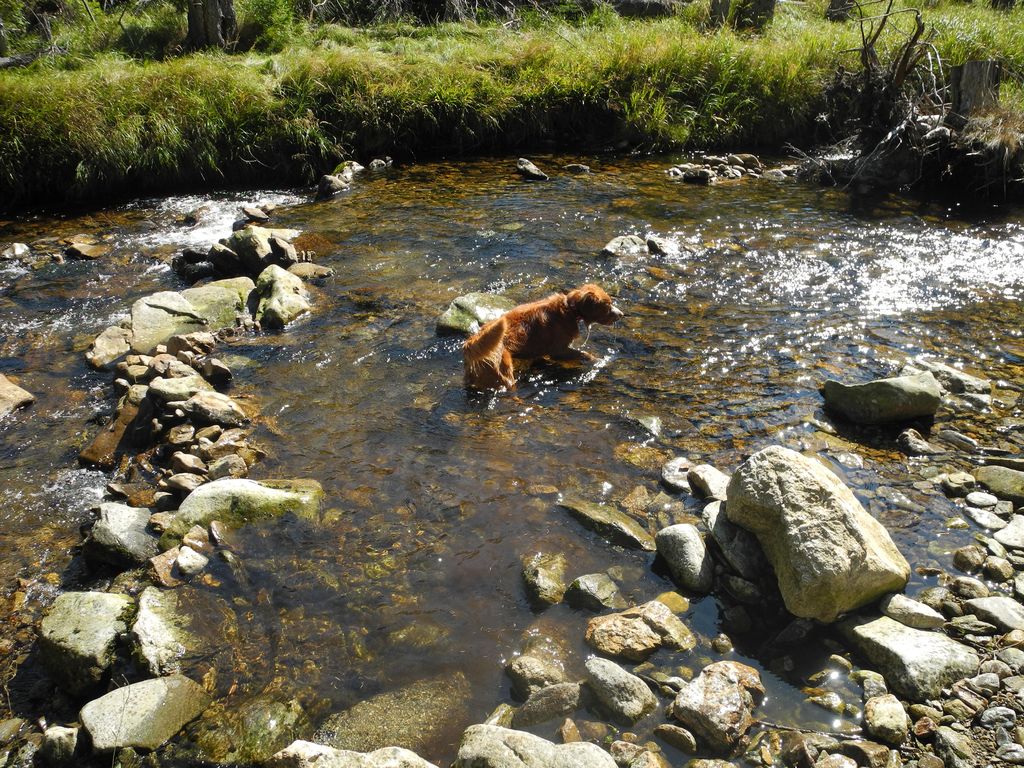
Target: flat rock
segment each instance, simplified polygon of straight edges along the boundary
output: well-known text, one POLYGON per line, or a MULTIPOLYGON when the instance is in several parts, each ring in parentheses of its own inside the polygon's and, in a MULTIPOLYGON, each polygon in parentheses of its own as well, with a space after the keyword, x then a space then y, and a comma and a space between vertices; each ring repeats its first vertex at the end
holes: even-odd
POLYGON ((732 522, 754 533, 777 575, 779 587, 788 610, 799 617, 831 622, 844 613, 870 603, 889 592, 901 590, 909 580, 910 568, 882 525, 868 514, 849 488, 821 463, 781 446, 771 446, 753 455, 738 468, 729 484, 726 513, 732 522))
POLYGON ((80 712, 81 721, 91 737, 94 751, 109 752, 121 747, 155 750, 180 731, 182 727, 201 713, 210 704, 210 697, 201 686, 180 674, 136 683, 117 689, 85 705, 80 712))
POLYGON ((158 535, 149 529, 150 510, 144 508, 138 508, 116 503, 105 503, 100 505, 99 516, 84 544, 83 551, 89 560, 119 567, 131 567, 145 564, 151 558, 158 554, 158 535))
POLYGON ((474 292, 455 298, 436 323, 436 334, 441 335, 472 335, 489 322, 496 319, 515 306, 515 302, 504 296, 496 294, 474 292))
POLYGON ((680 492, 690 492, 691 490, 688 479, 688 474, 691 464, 688 458, 684 457, 677 457, 663 464, 661 472, 662 481, 667 487, 673 491, 680 492))
POLYGON ((973 650, 940 633, 925 631, 908 627, 887 617, 874 619, 855 618, 840 623, 840 631, 883 677, 895 692, 913 701, 918 702, 939 697, 943 688, 960 679, 974 674, 980 663, 980 658, 973 650))
POLYGON ((1000 466, 986 465, 976 469, 974 474, 977 481, 987 488, 990 493, 1000 499, 1009 501, 1018 507, 1024 505, 1024 471, 1015 470, 1000 466))
POLYGON ((862 384, 848 385, 832 380, 826 381, 822 387, 826 408, 852 422, 864 424, 880 424, 905 421, 934 415, 941 401, 941 388, 931 372, 927 371, 919 374, 881 379, 862 384))
POLYGON ((187 289, 181 292, 182 297, 189 302, 206 322, 207 330, 214 331, 234 326, 238 316, 246 311, 247 302, 254 287, 253 280, 245 276, 212 281, 199 286, 187 289))
POLYGON ((993 538, 998 542, 1011 549, 1024 549, 1024 515, 1017 514, 1013 516, 1005 527, 997 531, 993 534, 993 538))
POLYGON ((599 657, 594 657, 586 661, 587 683, 598 699, 617 721, 630 725, 657 709, 658 700, 644 681, 613 662, 599 657))
POLYGON ((656 551, 655 540, 637 521, 628 515, 612 507, 578 500, 567 500, 558 505, 568 511, 585 527, 596 532, 612 543, 621 546, 649 551, 656 551))
POLYGON ((155 378, 150 384, 147 394, 159 403, 171 403, 184 402, 201 392, 213 391, 213 387, 201 376, 197 375, 174 378, 155 378))
POLYGON ((240 527, 249 523, 272 519, 288 514, 317 522, 323 497, 323 488, 314 480, 263 480, 259 482, 247 479, 225 478, 204 484, 187 496, 167 526, 161 541, 162 546, 176 543, 195 525, 208 526, 214 519, 229 527, 240 527))
POLYGON ((532 734, 491 725, 472 725, 463 735, 457 757, 451 768, 617 768, 615 761, 609 754, 595 744, 580 742, 557 745, 532 734))
POLYGON ((662 646, 683 651, 692 649, 696 644, 696 638, 680 619, 663 603, 655 600, 622 612, 595 617, 588 622, 585 638, 589 645, 605 655, 637 661, 642 661, 662 646))
POLYGON ((255 285, 255 294, 258 299, 255 318, 264 328, 281 328, 312 309, 310 297, 301 278, 276 265, 270 265, 260 273, 255 285))
POLYGON ((426 750, 456 723, 464 722, 468 715, 467 704, 469 693, 468 681, 460 671, 455 673, 413 683, 397 690, 379 694, 363 701, 340 713, 328 717, 316 735, 316 742, 337 748, 364 752, 379 749, 385 746, 397 746, 417 752, 426 750))
POLYGON ((695 679, 684 684, 670 707, 670 715, 680 722, 714 752, 731 752, 754 722, 752 712, 763 697, 765 692, 758 673, 755 669, 736 662, 724 661, 706 666, 695 679))
POLYGON ((54 678, 72 694, 80 694, 99 684, 114 661, 116 639, 128 629, 125 621, 134 606, 133 600, 127 596, 96 592, 66 592, 56 599, 41 622, 40 633, 40 647, 42 659, 54 678))
POLYGON ((966 612, 972 613, 982 620, 995 625, 1004 632, 1008 632, 1012 630, 1024 630, 1024 605, 1011 597, 1001 596, 991 596, 967 600, 965 604, 966 612))
POLYGON ((214 391, 204 391, 197 392, 184 402, 180 407, 192 420, 196 425, 207 425, 216 424, 227 428, 238 427, 248 424, 250 420, 237 402, 225 394, 214 391))
POLYGON ((581 685, 575 682, 565 682, 544 687, 533 691, 522 705, 513 714, 512 725, 516 728, 526 728, 570 716, 581 704, 581 685))
POLYGON ((15 384, 2 374, 0 374, 0 418, 5 417, 17 409, 27 406, 35 401, 35 396, 15 384))
POLYGON ((298 740, 269 758, 264 764, 268 768, 438 768, 435 764, 428 762, 409 750, 396 747, 387 747, 367 753, 336 749, 311 742, 298 740))
POLYGON ((920 602, 901 594, 893 594, 882 599, 879 606, 883 614, 909 627, 920 629, 935 629, 942 626, 945 622, 945 617, 939 612, 920 602))
POLYGON ((138 299, 133 305, 131 311, 131 350, 140 354, 152 354, 156 346, 165 342, 173 336, 198 331, 209 330, 207 321, 190 302, 179 293, 166 291, 138 299))
POLYGON ((655 538, 658 553, 665 561, 675 582, 684 589, 699 594, 708 594, 713 586, 714 564, 696 527, 689 524, 679 524, 664 528, 658 532, 655 538))
POLYGON ((990 509, 970 506, 964 507, 964 515, 978 525, 989 530, 997 531, 1007 527, 1007 522, 990 509))

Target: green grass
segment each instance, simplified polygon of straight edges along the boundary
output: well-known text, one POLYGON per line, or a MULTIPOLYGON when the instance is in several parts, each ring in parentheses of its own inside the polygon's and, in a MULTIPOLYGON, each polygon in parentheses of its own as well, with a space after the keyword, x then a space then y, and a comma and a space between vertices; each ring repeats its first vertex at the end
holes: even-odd
MULTIPOLYGON (((430 27, 390 24, 359 30, 328 25, 312 28, 296 23, 264 42, 264 53, 207 54, 159 60, 174 49, 174 18, 156 13, 129 35, 109 19, 56 32, 73 44, 69 56, 0 74, 0 207, 202 185, 297 182, 311 179, 346 155, 402 157, 528 149, 550 139, 569 147, 613 145, 624 140, 642 148, 775 148, 787 142, 807 146, 816 140, 816 117, 824 110, 823 90, 839 66, 856 67, 852 50, 860 39, 854 24, 825 23, 820 1, 802 5, 785 4, 767 35, 752 37, 702 29, 706 6, 696 2, 679 18, 650 22, 626 22, 604 9, 575 24, 551 19, 510 30, 500 25, 448 24, 430 27), (139 59, 115 51, 131 49, 139 59)), ((938 31, 936 49, 946 64, 993 54, 1006 61, 1011 74, 1024 71, 1024 8, 1003 17, 979 6, 943 5, 925 14, 938 31)), ((1024 115, 1020 86, 1004 88, 1009 114, 1024 115)))

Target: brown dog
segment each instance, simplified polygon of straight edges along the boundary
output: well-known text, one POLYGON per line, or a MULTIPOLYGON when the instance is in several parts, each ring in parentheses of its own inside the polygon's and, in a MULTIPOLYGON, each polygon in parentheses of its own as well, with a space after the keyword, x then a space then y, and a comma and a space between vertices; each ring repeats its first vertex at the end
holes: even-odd
POLYGON ((512 360, 545 357, 569 360, 584 355, 569 346, 579 336, 579 324, 581 320, 588 326, 593 323, 612 324, 623 315, 605 291, 595 284, 586 284, 565 294, 556 293, 543 300, 517 306, 499 318, 487 324, 464 343, 463 350, 466 387, 473 389, 516 389, 512 360))

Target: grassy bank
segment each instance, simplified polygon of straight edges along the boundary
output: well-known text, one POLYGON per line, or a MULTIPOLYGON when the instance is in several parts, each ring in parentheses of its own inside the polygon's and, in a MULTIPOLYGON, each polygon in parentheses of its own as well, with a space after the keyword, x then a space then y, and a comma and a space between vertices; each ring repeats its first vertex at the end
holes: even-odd
MULTIPOLYGON (((419 158, 443 154, 526 150, 549 145, 596 148, 624 143, 645 148, 708 148, 806 146, 829 137, 830 127, 815 119, 826 110, 824 89, 839 67, 854 68, 859 35, 853 22, 839 25, 823 21, 824 5, 783 5, 767 35, 754 37, 703 29, 704 6, 691 5, 680 18, 632 23, 603 10, 576 24, 553 20, 512 30, 499 24, 391 25, 359 30, 334 26, 290 26, 273 41, 274 53, 206 54, 145 61, 103 51, 98 31, 76 31, 77 49, 87 53, 38 62, 25 70, 0 72, 0 207, 170 189, 181 186, 295 182, 312 179, 345 156, 419 158)), ((946 63, 993 55, 1006 61, 1012 76, 1024 71, 1024 8, 1002 15, 982 7, 949 5, 928 10, 925 18, 938 29, 937 51, 946 63)), ((1018 83, 1004 88, 1004 103, 1012 114, 1024 114, 1024 93, 1018 83)))

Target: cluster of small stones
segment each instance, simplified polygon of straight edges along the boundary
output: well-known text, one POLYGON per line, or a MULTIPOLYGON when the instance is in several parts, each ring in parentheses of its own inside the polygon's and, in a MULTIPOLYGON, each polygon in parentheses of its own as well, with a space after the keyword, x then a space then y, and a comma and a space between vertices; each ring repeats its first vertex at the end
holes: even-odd
POLYGON ((736 180, 746 177, 763 178, 782 182, 796 173, 796 166, 785 166, 769 169, 765 168, 757 156, 747 153, 720 156, 707 154, 696 157, 692 162, 681 163, 671 167, 666 171, 667 177, 698 185, 708 185, 724 180, 736 180))
MULTIPOLYGON (((89 362, 99 369, 113 369, 113 389, 117 398, 114 416, 79 457, 82 464, 116 472, 82 547, 98 590, 62 592, 44 617, 39 630, 39 655, 67 703, 83 702, 77 722, 58 725, 38 721, 39 730, 19 718, 1 723, 6 751, 0 752, 1 764, 68 766, 105 753, 130 762, 132 753, 156 750, 206 709, 211 701, 208 681, 197 682, 178 673, 177 658, 199 649, 183 647, 190 634, 173 625, 187 625, 193 617, 179 614, 169 625, 157 613, 167 605, 160 596, 194 579, 217 583, 207 572, 211 559, 238 560, 226 539, 230 528, 260 514, 239 511, 230 499, 232 493, 267 493, 288 511, 319 507, 321 491, 315 482, 302 480, 253 482, 241 479, 266 455, 251 439, 254 412, 223 392, 232 382, 232 370, 215 354, 219 344, 260 327, 247 311, 239 311, 232 326, 171 336, 144 355, 129 352, 132 328, 109 328, 88 353, 89 362), (224 507, 235 517, 206 519, 181 531, 184 508, 206 488, 217 488, 229 497, 224 507), (108 579, 111 572, 136 574, 127 582, 108 579)), ((268 220, 270 207, 245 206, 235 232, 268 220)), ((252 288, 252 280, 218 270, 218 276, 235 277, 252 288)), ((295 254, 290 243, 282 242, 281 252, 295 254)), ((178 264, 195 264, 186 253, 178 264)), ((168 311, 189 312, 172 303, 168 311)), ((173 612, 182 610, 175 599, 173 612)))
POLYGON ((89 261, 98 259, 110 253, 113 247, 107 239, 87 234, 76 234, 66 237, 48 237, 40 238, 30 243, 15 242, 0 250, 0 264, 11 263, 37 268, 53 263, 63 263, 68 260, 82 260, 89 261))

